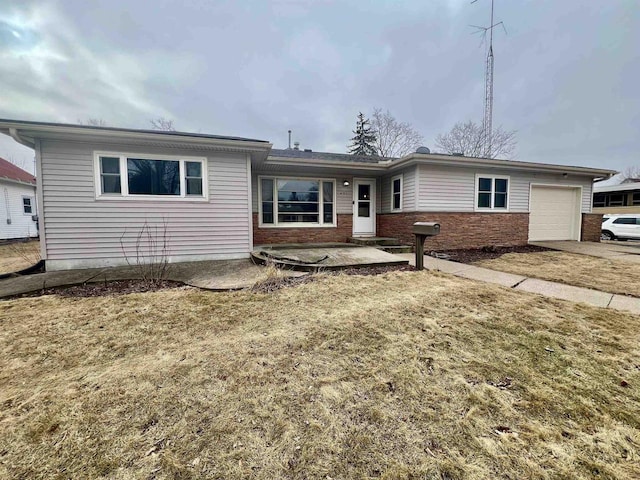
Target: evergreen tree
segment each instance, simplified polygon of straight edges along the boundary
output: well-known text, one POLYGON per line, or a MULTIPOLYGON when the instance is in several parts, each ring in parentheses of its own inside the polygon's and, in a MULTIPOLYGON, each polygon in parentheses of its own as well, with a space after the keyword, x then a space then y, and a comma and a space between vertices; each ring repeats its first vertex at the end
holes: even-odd
POLYGON ((349 147, 349 153, 355 155, 359 155, 374 156, 378 154, 375 146, 376 140, 376 134, 371 128, 369 120, 365 118, 362 112, 360 112, 357 121, 356 128, 353 132, 355 136, 351 138, 351 144, 349 147))

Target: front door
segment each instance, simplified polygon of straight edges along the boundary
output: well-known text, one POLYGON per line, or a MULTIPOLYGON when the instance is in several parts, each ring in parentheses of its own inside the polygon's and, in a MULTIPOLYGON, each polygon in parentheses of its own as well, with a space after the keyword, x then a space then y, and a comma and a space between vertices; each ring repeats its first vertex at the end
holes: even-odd
POLYGON ((375 191, 376 183, 375 179, 354 179, 353 192, 354 197, 353 204, 353 236, 375 236, 376 230, 375 222, 376 218, 376 203, 375 205, 376 193, 375 191))

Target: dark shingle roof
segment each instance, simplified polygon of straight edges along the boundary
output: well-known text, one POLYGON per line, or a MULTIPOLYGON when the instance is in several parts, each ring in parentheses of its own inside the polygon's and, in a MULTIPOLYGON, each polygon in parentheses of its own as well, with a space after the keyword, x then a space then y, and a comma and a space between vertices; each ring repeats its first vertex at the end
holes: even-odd
POLYGON ((34 176, 18 167, 10 162, 4 159, 0 158, 0 179, 7 179, 20 182, 27 183, 34 185, 36 184, 36 179, 34 176))
POLYGON ((269 155, 271 157, 281 157, 312 160, 335 161, 341 162, 364 163, 377 163, 384 161, 392 160, 394 159, 371 156, 363 156, 348 154, 309 151, 290 149, 274 149, 272 148, 269 155))

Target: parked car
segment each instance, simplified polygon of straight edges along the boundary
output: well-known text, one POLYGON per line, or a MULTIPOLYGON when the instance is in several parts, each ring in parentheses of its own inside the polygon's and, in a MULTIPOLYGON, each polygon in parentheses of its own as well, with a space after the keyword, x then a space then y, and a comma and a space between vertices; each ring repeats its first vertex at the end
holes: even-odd
POLYGON ((602 225, 601 236, 601 240, 612 240, 617 239, 622 240, 635 239, 640 240, 640 214, 624 214, 620 215, 608 215, 604 217, 602 225))

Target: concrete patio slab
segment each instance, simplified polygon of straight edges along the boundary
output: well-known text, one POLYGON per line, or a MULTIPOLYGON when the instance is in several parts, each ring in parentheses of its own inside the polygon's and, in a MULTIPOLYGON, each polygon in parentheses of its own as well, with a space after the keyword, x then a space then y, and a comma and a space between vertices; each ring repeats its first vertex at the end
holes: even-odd
POLYGON ((405 265, 409 262, 398 255, 388 253, 374 247, 351 245, 347 246, 341 245, 335 246, 317 245, 309 244, 305 249, 298 246, 278 245, 263 246, 255 249, 252 253, 252 258, 262 262, 273 261, 278 265, 282 265, 300 270, 312 271, 325 269, 330 270, 341 269, 351 267, 360 267, 405 265))
MULTIPOLYGON (((190 262, 171 264, 167 274, 167 280, 181 282, 187 285, 210 290, 232 290, 252 287, 257 282, 266 278, 266 271, 264 267, 255 264, 248 259, 235 260, 190 262)), ((84 269, 48 272, 37 274, 14 277, 0 280, 0 298, 8 297, 41 290, 48 288, 121 280, 140 279, 140 273, 137 268, 129 266, 94 269, 84 269)), ((307 273, 282 270, 280 274, 284 276, 301 276, 307 273)))
POLYGON ((550 297, 577 302, 581 302, 600 307, 608 307, 614 294, 594 290, 531 278, 527 278, 514 289, 544 295, 550 297))

